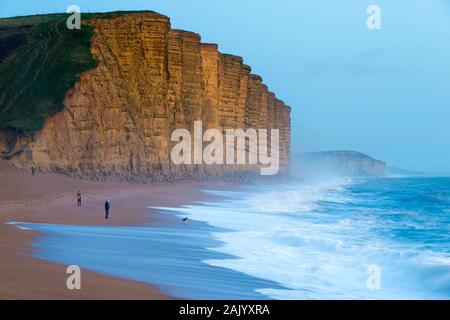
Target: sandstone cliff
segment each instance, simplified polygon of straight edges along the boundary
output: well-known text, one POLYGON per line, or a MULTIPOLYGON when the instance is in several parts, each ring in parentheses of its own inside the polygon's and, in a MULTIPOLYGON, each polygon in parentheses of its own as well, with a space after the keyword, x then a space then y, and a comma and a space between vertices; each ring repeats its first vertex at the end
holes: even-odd
POLYGON ((306 153, 294 156, 293 155, 291 170, 293 175, 305 177, 349 176, 353 177, 358 176, 386 176, 386 163, 359 152, 349 151, 326 151, 324 152, 320 152, 306 153))
POLYGON ((262 78, 251 73, 251 68, 243 63, 243 58, 220 53, 216 44, 202 44, 199 34, 171 29, 168 17, 155 13, 129 13, 95 18, 84 23, 94 26, 95 34, 92 43, 92 52, 99 62, 98 68, 82 73, 74 89, 66 94, 63 110, 48 118, 42 130, 25 133, 4 129, 0 135, 0 149, 3 157, 16 167, 28 169, 32 162, 41 170, 97 179, 103 179, 113 176, 140 177, 155 179, 185 177, 211 176, 256 171, 256 166, 220 166, 192 165, 174 166, 170 160, 170 151, 174 144, 170 139, 171 132, 176 128, 186 128, 192 130, 194 121, 202 120, 204 128, 275 128, 280 129, 280 166, 288 165, 290 140, 290 108, 275 97, 262 82, 262 78))

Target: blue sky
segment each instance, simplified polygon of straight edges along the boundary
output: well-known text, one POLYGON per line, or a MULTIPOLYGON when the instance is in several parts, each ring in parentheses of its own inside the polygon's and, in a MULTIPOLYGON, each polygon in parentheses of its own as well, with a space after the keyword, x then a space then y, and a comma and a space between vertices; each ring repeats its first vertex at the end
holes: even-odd
POLYGON ((0 0, 0 17, 51 12, 63 12, 69 4, 78 4, 84 12, 145 9, 157 11, 171 17, 173 27, 194 31, 200 34, 204 42, 218 43, 222 52, 241 55, 279 97, 292 106, 293 152, 343 149, 361 151, 387 162, 391 165, 408 169, 432 171, 450 171, 450 4, 445 0, 347 0, 343 1, 319 0, 231 0, 225 1, 177 0, 143 1, 136 0, 118 1, 114 0, 104 1, 0 0), (371 4, 380 5, 382 15, 382 30, 373 31, 366 29, 366 9, 371 4))

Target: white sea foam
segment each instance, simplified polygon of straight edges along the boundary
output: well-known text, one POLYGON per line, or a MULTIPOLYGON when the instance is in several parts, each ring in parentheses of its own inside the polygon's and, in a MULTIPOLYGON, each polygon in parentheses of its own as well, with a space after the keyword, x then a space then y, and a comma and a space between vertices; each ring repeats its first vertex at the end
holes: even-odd
POLYGON ((19 226, 17 226, 18 229, 25 230, 31 230, 33 229, 25 227, 19 226))
POLYGON ((25 227, 21 225, 23 223, 19 222, 14 222, 15 221, 11 222, 8 222, 4 224, 12 225, 16 226, 18 229, 23 230, 33 230, 33 229, 29 227, 25 227))
POLYGON ((226 198, 222 201, 169 209, 193 220, 203 221, 215 227, 228 229, 212 235, 224 245, 210 249, 234 256, 234 258, 209 260, 203 261, 210 265, 235 270, 255 277, 275 281, 287 289, 260 288, 259 292, 276 299, 355 299, 426 298, 428 294, 419 292, 409 281, 407 272, 409 263, 414 263, 417 248, 413 245, 406 247, 384 238, 380 232, 394 228, 396 223, 382 219, 369 208, 350 214, 345 209, 330 211, 324 210, 323 202, 335 206, 361 203, 361 199, 351 198, 345 191, 352 181, 346 180, 308 184, 302 183, 279 186, 251 188, 242 192, 210 192, 226 198), (383 273, 383 286, 381 290, 369 290, 366 285, 368 265, 378 265, 383 273))

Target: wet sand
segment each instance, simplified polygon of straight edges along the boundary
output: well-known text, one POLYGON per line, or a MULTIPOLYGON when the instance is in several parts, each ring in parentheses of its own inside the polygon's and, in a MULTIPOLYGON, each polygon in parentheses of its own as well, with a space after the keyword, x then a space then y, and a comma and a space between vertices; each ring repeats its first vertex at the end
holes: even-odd
POLYGON ((0 299, 171 299, 156 288, 145 284, 102 275, 82 269, 81 290, 68 290, 66 286, 66 270, 67 266, 49 263, 29 256, 32 251, 30 244, 39 233, 31 230, 21 230, 7 222, 22 222, 76 225, 131 225, 151 222, 162 218, 146 206, 159 206, 170 207, 183 205, 205 199, 206 195, 199 190, 207 188, 222 189, 230 188, 232 184, 222 183, 180 182, 171 183, 161 182, 149 184, 136 184, 117 182, 100 182, 77 179, 55 174, 38 174, 32 177, 31 173, 9 168, 0 162, 0 299), (104 220, 103 204, 107 197, 111 201, 110 220, 104 220), (82 194, 82 207, 76 206, 76 194, 79 189, 82 194))

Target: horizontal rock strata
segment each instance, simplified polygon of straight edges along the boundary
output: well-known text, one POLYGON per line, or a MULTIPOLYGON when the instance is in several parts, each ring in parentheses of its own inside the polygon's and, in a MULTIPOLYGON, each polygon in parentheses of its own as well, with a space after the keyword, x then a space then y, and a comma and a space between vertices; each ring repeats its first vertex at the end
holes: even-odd
POLYGON ((251 68, 243 63, 243 58, 220 53, 216 44, 202 44, 199 34, 171 29, 169 18, 156 13, 118 14, 108 18, 98 18, 88 21, 96 29, 91 51, 99 61, 99 67, 80 75, 80 80, 66 96, 64 110, 47 119, 43 130, 26 134, 6 130, 1 133, 0 147, 3 157, 19 168, 29 168, 33 162, 40 170, 65 173, 71 175, 103 180, 111 176, 159 178, 186 178, 248 172, 256 172, 257 166, 199 165, 173 165, 170 159, 170 152, 175 143, 170 141, 171 132, 178 127, 193 130, 194 121, 203 121, 203 129, 217 128, 223 131, 230 128, 280 129, 280 159, 282 168, 288 164, 290 140, 290 108, 275 97, 262 82, 261 76, 251 74, 251 68))

